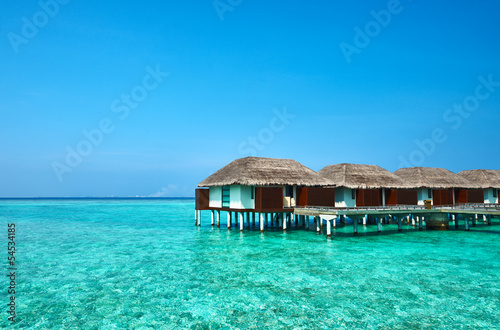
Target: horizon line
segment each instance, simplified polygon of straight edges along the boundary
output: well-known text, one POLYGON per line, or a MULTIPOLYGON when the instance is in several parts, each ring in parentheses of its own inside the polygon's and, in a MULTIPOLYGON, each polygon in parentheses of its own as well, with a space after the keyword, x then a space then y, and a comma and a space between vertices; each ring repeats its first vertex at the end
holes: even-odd
POLYGON ((87 196, 89 197, 0 197, 0 200, 11 199, 193 199, 196 197, 149 197, 145 196, 127 197, 111 196, 113 197, 91 197, 87 196))

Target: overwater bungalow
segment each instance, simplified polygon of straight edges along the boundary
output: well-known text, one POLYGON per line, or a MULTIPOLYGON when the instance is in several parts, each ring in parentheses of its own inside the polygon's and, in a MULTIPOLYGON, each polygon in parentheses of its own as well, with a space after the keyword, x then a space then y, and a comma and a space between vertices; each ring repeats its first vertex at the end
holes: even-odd
POLYGON ((478 185, 465 179, 465 178, 444 168, 418 167, 403 168, 393 172, 405 182, 417 190, 417 201, 416 205, 424 205, 426 200, 430 200, 432 205, 436 206, 445 205, 456 205, 456 191, 469 191, 473 196, 475 189, 479 189, 478 185))
POLYGON ((212 210, 212 225, 214 221, 214 212, 219 226, 220 211, 228 211, 228 227, 230 227, 233 212, 242 229, 243 216, 249 221, 251 216, 254 223, 256 212, 266 219, 269 215, 273 218, 277 218, 281 221, 286 217, 290 218, 295 206, 302 205, 310 205, 321 206, 325 204, 334 206, 334 192, 333 183, 319 176, 316 172, 294 160, 288 159, 265 158, 257 157, 248 157, 235 160, 199 183, 195 196, 197 213, 195 218, 200 219, 200 210, 212 210))
POLYGON ((392 173, 376 165, 340 164, 327 166, 317 173, 294 160, 270 158, 247 157, 235 160, 201 182, 195 194, 195 225, 201 226, 201 210, 211 210, 211 224, 220 226, 221 210, 227 214, 227 228, 231 228, 234 219, 241 232, 246 225, 250 229, 258 221, 261 232, 267 227, 278 227, 286 231, 288 225, 310 229, 310 217, 314 217, 317 232, 321 232, 323 223, 327 223, 327 236, 331 236, 331 228, 336 226, 336 222, 351 218, 353 225, 353 232, 357 233, 358 222, 362 221, 363 225, 376 222, 378 232, 382 230, 381 224, 394 221, 398 224, 398 231, 402 230, 403 218, 423 231, 424 225, 428 229, 448 229, 450 218, 454 221, 456 229, 462 220, 467 231, 471 220, 474 227, 480 214, 486 223, 491 226, 492 216, 500 214, 498 191, 500 187, 500 171, 465 171, 459 175, 442 168, 417 167, 401 169, 392 173), (463 205, 448 207, 460 203, 479 203, 481 199, 484 203, 497 205, 463 205), (435 208, 427 208, 427 199, 435 208))
POLYGON ((500 170, 488 170, 480 169, 478 170, 468 170, 457 173, 457 174, 470 182, 478 185, 482 189, 474 190, 457 189, 455 192, 456 194, 456 204, 474 203, 495 204, 499 204, 499 199, 498 195, 500 187, 500 170))
POLYGON ((367 165, 343 163, 342 164, 330 165, 325 167, 318 172, 323 178, 330 180, 336 185, 335 192, 335 207, 358 207, 375 206, 398 205, 404 204, 411 205, 417 200, 416 190, 409 190, 409 185, 405 183, 402 179, 390 172, 376 165, 367 165))

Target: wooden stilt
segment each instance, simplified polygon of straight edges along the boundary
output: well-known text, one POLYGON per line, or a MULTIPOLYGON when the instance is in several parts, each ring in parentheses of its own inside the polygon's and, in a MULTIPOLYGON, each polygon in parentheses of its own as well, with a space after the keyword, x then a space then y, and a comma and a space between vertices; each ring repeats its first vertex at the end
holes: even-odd
POLYGON ((256 221, 256 216, 255 212, 252 212, 252 227, 255 227, 256 221))
POLYGON ((469 231, 469 216, 467 215, 464 216, 465 224, 465 230, 468 231, 469 231))
POLYGON ((315 217, 316 227, 317 233, 320 233, 321 232, 321 228, 320 224, 321 220, 321 217, 317 216, 315 217))
POLYGON ((326 221, 327 227, 327 237, 331 237, 331 224, 330 220, 327 219, 326 221))
POLYGON ((195 208, 195 225, 196 227, 198 223, 197 219, 198 221, 198 212, 195 208))
POLYGON ((214 226, 215 222, 214 219, 215 221, 214 217, 215 219, 215 211, 213 210, 211 210, 211 226, 214 226))
POLYGON ((220 210, 216 211, 216 220, 217 228, 220 228, 220 210))
POLYGON ((239 223, 240 231, 243 231, 244 227, 244 216, 243 212, 240 212, 239 215, 239 223))
POLYGON ((453 214, 454 222, 455 229, 459 229, 459 216, 455 214, 453 214))
POLYGON ((398 217, 396 219, 398 226, 398 231, 401 232, 402 230, 402 218, 398 217))
POLYGON ((417 217, 418 220, 419 230, 423 230, 423 217, 417 217))
POLYGON ((198 226, 201 226, 201 210, 198 210, 198 226))
POLYGON ((283 224, 283 231, 286 231, 287 230, 287 226, 289 213, 287 214, 283 213, 283 219, 284 217, 283 224))
POLYGON ((382 231, 381 224, 381 219, 378 217, 376 217, 377 231, 378 232, 380 233, 382 231))
MULTIPOLYGON (((356 218, 354 219, 353 220, 353 234, 356 235, 358 234, 358 219, 356 218)), ((335 219, 334 220, 335 222, 335 219)))
POLYGON ((493 217, 491 215, 487 215, 487 225, 490 226, 492 225, 491 218, 493 217))
POLYGON ((227 228, 230 229, 231 227, 231 212, 227 212, 227 228))
POLYGON ((472 226, 475 227, 476 227, 477 223, 478 216, 476 213, 476 215, 472 217, 472 226))

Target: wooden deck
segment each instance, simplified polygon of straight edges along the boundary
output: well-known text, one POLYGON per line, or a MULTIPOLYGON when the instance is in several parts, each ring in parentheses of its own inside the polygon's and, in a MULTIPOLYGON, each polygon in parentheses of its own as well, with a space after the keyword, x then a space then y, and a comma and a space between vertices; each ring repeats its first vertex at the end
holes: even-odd
POLYGON ((382 223, 388 219, 398 224, 398 231, 402 231, 402 225, 405 218, 410 221, 422 231, 424 228, 424 218, 425 220, 425 228, 435 230, 448 230, 450 220, 452 220, 456 229, 460 228, 458 223, 462 220, 465 230, 469 230, 471 226, 476 227, 480 215, 490 227, 492 224, 492 216, 500 217, 500 206, 497 204, 465 204, 461 205, 443 205, 427 208, 424 206, 403 205, 397 206, 375 207, 337 208, 311 207, 299 207, 294 210, 294 215, 305 217, 314 216, 318 234, 323 231, 323 223, 326 223, 327 229, 327 237, 331 237, 332 227, 335 228, 338 219, 344 219, 347 217, 353 219, 353 234, 358 234, 358 222, 363 218, 363 225, 367 225, 367 219, 374 217, 378 232, 382 231, 382 223))
POLYGON ((295 207, 294 214, 298 215, 315 216, 327 215, 336 216, 353 216, 376 215, 380 216, 399 215, 409 215, 407 214, 421 215, 437 213, 458 214, 468 214, 473 215, 477 214, 486 215, 500 215, 500 204, 464 204, 462 205, 447 205, 435 206, 430 209, 426 209, 424 206, 406 205, 379 207, 365 207, 343 208, 315 207, 306 206, 304 207, 295 207))

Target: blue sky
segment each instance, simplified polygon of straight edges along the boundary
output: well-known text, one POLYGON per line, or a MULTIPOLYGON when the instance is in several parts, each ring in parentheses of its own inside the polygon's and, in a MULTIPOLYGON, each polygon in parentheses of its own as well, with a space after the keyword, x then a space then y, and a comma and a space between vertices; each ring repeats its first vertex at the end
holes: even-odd
POLYGON ((0 197, 161 196, 193 196, 196 184, 234 159, 251 155, 295 159, 316 171, 329 164, 345 162, 376 164, 393 171, 404 165, 444 167, 454 171, 481 168, 499 169, 500 79, 500 2, 493 1, 445 3, 427 0, 278 2, 244 0, 151 2, 121 1, 118 5, 99 1, 4 1, 0 6, 0 90, 0 197))

